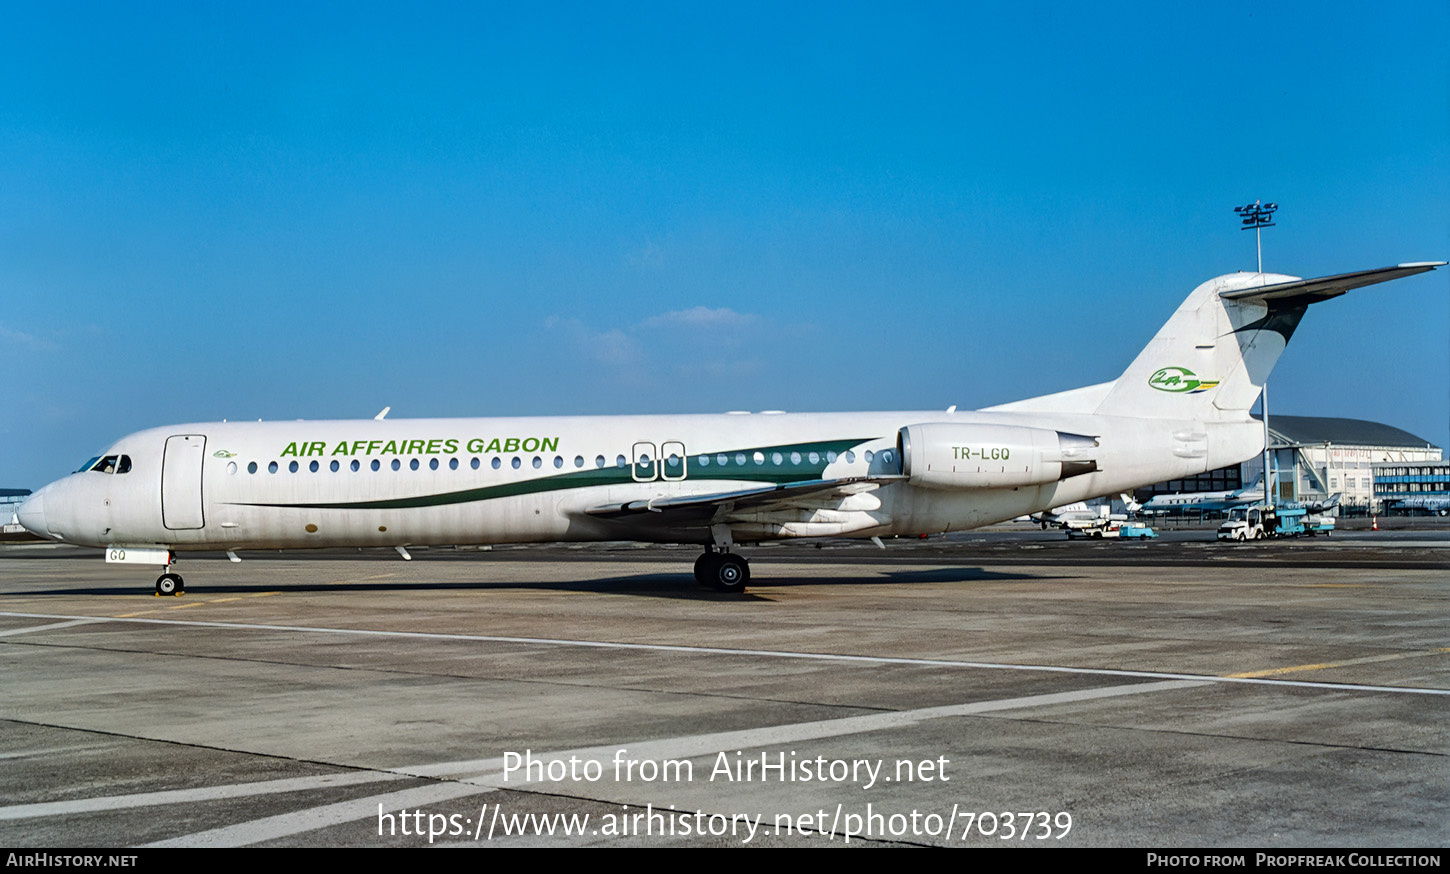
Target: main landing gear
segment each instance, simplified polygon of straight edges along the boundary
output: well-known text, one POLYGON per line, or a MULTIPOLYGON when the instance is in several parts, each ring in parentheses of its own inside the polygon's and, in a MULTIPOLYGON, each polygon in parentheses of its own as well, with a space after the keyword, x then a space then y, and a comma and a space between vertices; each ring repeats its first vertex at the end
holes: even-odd
POLYGON ((743 592, 749 579, 749 564, 742 556, 726 552, 705 552, 695 561, 694 574, 697 581, 701 586, 723 592, 732 593, 743 592))
POLYGON ((739 593, 744 591, 750 575, 748 562, 742 557, 732 553, 733 537, 728 525, 716 524, 711 526, 713 542, 695 562, 694 573, 697 582, 704 587, 727 593, 739 593))

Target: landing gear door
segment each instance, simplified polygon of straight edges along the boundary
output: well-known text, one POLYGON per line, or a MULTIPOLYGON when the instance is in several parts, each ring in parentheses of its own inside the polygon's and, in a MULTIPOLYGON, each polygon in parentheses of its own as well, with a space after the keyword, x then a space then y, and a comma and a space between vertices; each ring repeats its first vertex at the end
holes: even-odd
POLYGON ((161 475, 161 495, 163 524, 169 530, 198 529, 204 526, 202 495, 202 475, 206 438, 202 435, 179 435, 169 437, 166 442, 161 475))

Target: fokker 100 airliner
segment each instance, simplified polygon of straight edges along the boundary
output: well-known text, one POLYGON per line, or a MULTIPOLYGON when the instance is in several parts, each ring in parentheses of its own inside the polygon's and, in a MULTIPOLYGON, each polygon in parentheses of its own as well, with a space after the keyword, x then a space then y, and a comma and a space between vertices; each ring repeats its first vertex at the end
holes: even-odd
POLYGON ((1356 288, 1432 270, 1446 262, 1423 262, 1307 280, 1276 274, 1237 272, 1198 286, 1117 380, 975 411, 386 420, 205 423, 155 428, 126 436, 74 473, 39 490, 20 506, 17 518, 30 531, 53 540, 106 548, 107 560, 166 566, 156 583, 157 594, 180 594, 184 581, 170 570, 178 552, 333 547, 392 547, 407 557, 407 546, 610 540, 701 544, 694 570, 700 584, 724 591, 742 591, 750 569, 733 545, 774 539, 911 535, 968 529, 1241 462, 1263 451, 1263 427, 1248 411, 1308 306, 1356 288))

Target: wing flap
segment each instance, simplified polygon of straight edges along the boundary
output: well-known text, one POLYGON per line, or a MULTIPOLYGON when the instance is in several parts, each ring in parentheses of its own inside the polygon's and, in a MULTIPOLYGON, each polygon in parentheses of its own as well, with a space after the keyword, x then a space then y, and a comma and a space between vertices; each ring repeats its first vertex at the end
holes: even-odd
POLYGON ((810 480, 722 492, 692 495, 662 496, 649 499, 592 507, 585 510, 588 515, 608 519, 619 519, 649 513, 663 514, 665 521, 672 525, 712 519, 718 511, 727 513, 771 506, 798 506, 812 498, 823 498, 828 496, 845 497, 864 486, 888 483, 904 479, 901 475, 865 476, 810 480))

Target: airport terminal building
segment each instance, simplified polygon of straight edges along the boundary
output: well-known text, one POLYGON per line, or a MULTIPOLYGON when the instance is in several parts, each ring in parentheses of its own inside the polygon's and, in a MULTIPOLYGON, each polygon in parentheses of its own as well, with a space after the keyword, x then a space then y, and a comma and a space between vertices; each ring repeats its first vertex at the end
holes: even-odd
POLYGON ((1425 460, 1418 462, 1393 461, 1374 464, 1375 500, 1380 503, 1429 498, 1450 500, 1450 462, 1425 460))

